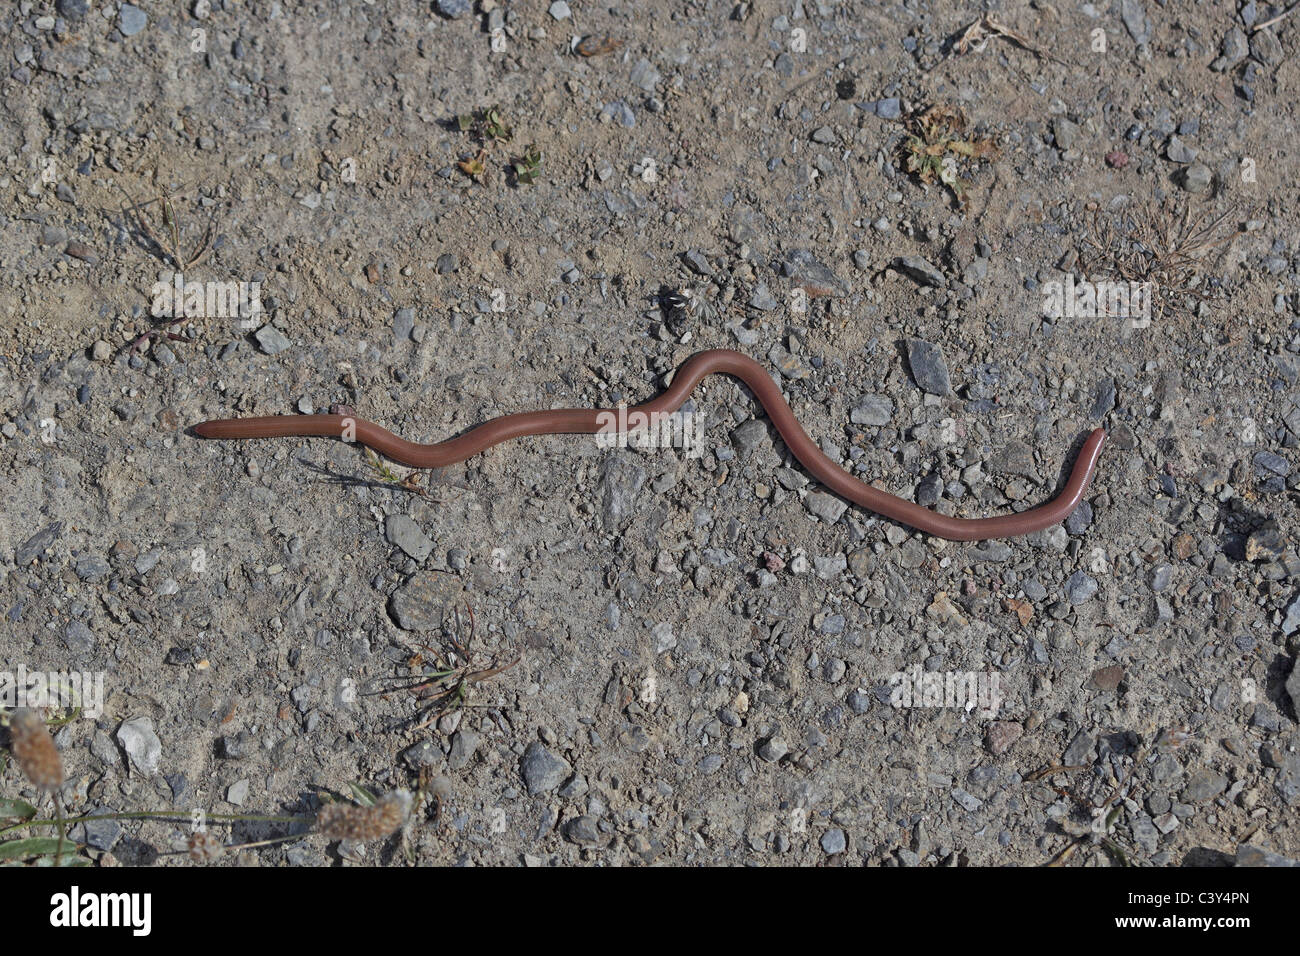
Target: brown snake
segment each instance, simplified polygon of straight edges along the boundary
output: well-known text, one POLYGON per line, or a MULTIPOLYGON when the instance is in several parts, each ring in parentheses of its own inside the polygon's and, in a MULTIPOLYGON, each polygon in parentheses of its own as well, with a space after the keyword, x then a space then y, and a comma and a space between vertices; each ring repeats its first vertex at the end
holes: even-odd
POLYGON ((317 436, 338 437, 356 441, 404 465, 417 468, 438 468, 461 462, 505 440, 539 434, 597 434, 609 429, 610 416, 667 415, 679 409, 703 377, 718 372, 736 377, 749 387, 795 458, 826 488, 858 505, 920 531, 951 540, 979 540, 1023 535, 1054 525, 1072 514, 1087 490, 1107 434, 1100 428, 1091 432, 1082 447, 1063 491, 1054 499, 1019 513, 972 519, 943 515, 868 485, 849 474, 827 457, 805 432, 768 372, 751 358, 732 350, 718 349, 696 353, 678 369, 669 387, 651 402, 626 409, 560 409, 513 414, 492 419, 452 439, 428 445, 406 441, 378 425, 355 416, 333 415, 284 415, 205 421, 192 429, 200 437, 218 439, 317 436))

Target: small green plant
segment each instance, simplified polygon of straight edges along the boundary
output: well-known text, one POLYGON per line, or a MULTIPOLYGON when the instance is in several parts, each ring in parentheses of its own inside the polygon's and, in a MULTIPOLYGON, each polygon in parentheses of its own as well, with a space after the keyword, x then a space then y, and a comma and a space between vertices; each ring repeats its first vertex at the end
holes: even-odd
POLYGON ((418 472, 413 471, 404 477, 398 475, 370 449, 365 449, 367 463, 380 480, 421 496, 426 494, 425 489, 420 486, 419 482, 420 476, 418 472))
MULTIPOLYGON (((511 142, 514 137, 514 130, 507 121, 500 107, 495 105, 457 116, 455 122, 460 132, 470 134, 475 141, 477 148, 472 154, 462 155, 456 166, 466 175, 476 182, 485 183, 490 169, 489 157, 494 147, 511 142)), ((517 182, 521 184, 535 184, 540 177, 541 151, 537 144, 528 144, 522 155, 505 167, 514 171, 517 182)))
POLYGON ((514 165, 517 181, 521 184, 531 185, 536 183, 540 175, 541 167, 541 151, 535 144, 529 144, 522 157, 516 160, 514 165))
POLYGON ((513 138, 513 130, 506 122, 500 107, 495 105, 457 116, 457 125, 461 132, 472 132, 485 142, 507 143, 513 138))

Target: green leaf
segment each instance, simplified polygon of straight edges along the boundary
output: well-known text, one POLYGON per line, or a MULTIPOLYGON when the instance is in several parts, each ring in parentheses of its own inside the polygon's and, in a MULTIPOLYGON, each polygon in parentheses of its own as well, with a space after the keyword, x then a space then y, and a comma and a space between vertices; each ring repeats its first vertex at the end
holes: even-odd
MULTIPOLYGON (((34 837, 0 844, 0 860, 15 860, 54 854, 58 850, 59 841, 57 837, 34 837)), ((76 850, 76 844, 70 841, 64 841, 64 853, 70 853, 76 850)))
POLYGON ((29 820, 35 817, 38 811, 35 807, 25 801, 17 799, 0 798, 0 819, 8 819, 29 820))
POLYGON ((367 807, 373 806, 377 800, 376 796, 369 790, 357 783, 350 783, 349 786, 353 794, 355 801, 362 806, 367 807))

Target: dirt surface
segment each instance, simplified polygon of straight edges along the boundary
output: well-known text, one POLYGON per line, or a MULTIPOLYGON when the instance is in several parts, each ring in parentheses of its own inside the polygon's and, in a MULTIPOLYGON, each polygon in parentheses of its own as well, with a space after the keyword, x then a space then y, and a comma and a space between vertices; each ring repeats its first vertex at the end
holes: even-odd
MULTIPOLYGON (((8 489, 0 521, 0 669, 102 671, 104 711, 58 728, 70 814, 144 810, 309 817, 330 799, 408 790, 415 797, 398 835, 337 841, 301 822, 213 824, 225 844, 296 837, 223 855, 224 863, 1014 865, 1206 865, 1300 856, 1295 517, 1300 419, 1295 138, 1299 17, 1254 4, 1060 3, 969 3, 705 2, 628 4, 295 2, 182 4, 23 0, 0 11, 7 57, 0 122, 0 469, 8 489), (690 353, 732 347, 768 365, 807 431, 852 472, 894 493, 967 518, 1022 509, 1054 495, 1088 429, 1111 435, 1085 505, 1062 526, 1021 539, 964 545, 916 535, 816 489, 737 382, 708 379, 687 408, 703 423, 703 451, 603 449, 589 436, 526 437, 402 486, 408 471, 334 440, 201 441, 185 429, 208 418, 311 412, 342 403, 410 439, 433 442, 507 412, 647 401, 690 353), (186 282, 256 284, 260 315, 151 316, 179 264, 186 282), (1150 282, 1149 316, 1043 314, 1054 282, 1150 282), (998 707, 898 705, 899 675, 996 681, 998 707), (455 669, 449 701, 414 692, 441 659, 455 669)), ((83 857, 185 865, 184 822, 99 821, 74 831, 83 857)), ((0 777, 0 798, 38 796, 13 762, 0 777)))

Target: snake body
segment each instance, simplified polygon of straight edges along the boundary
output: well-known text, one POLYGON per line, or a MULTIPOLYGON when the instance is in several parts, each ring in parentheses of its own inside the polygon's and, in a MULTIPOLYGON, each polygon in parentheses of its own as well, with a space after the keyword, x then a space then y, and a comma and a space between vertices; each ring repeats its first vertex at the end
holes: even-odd
POLYGON ((559 409, 512 414, 490 420, 446 441, 428 445, 410 442, 367 420, 347 415, 289 415, 213 420, 194 426, 193 432, 202 438, 225 439, 324 436, 354 440, 399 463, 413 468, 438 468, 461 462, 502 442, 519 437, 546 434, 597 434, 608 428, 609 416, 664 415, 677 411, 702 379, 711 374, 730 375, 746 383, 795 458, 825 487, 845 499, 916 530, 950 540, 965 541, 1019 536, 1047 528, 1065 519, 1074 511, 1088 488, 1107 434, 1101 429, 1093 430, 1084 442, 1063 491, 1050 501, 1018 513, 974 519, 947 516, 873 487, 852 476, 824 454, 803 429, 769 373, 753 359, 734 350, 718 349, 693 354, 677 371, 667 389, 648 403, 625 409, 559 409))

